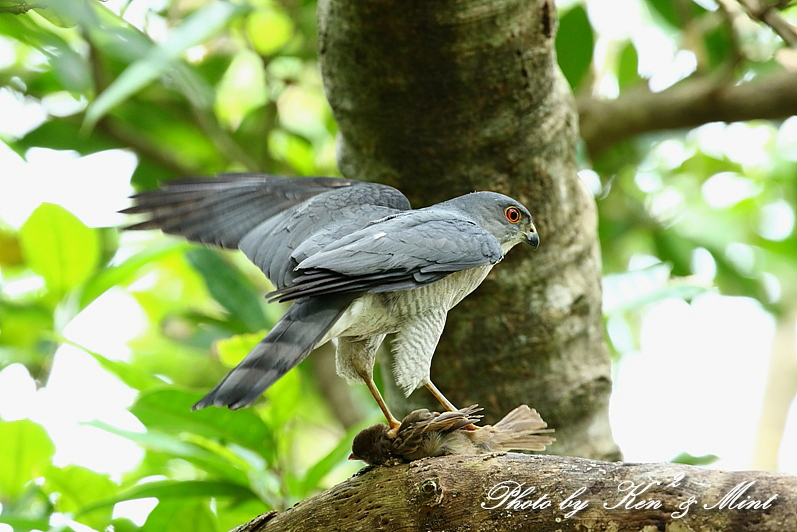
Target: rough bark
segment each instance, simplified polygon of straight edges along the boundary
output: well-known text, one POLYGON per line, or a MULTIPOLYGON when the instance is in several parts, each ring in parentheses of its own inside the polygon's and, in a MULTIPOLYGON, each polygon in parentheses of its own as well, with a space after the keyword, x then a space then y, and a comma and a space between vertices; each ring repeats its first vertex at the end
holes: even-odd
POLYGON ((527 249, 514 249, 477 291, 452 311, 432 366, 432 378, 456 405, 478 403, 487 408, 486 422, 493 422, 522 402, 530 404, 558 431, 554 453, 613 459, 619 456, 608 425, 607 404, 611 387, 609 358, 604 344, 601 312, 600 263, 594 202, 577 177, 574 157, 577 128, 574 100, 555 60, 556 8, 551 0, 441 0, 436 2, 395 0, 320 0, 319 5, 319 54, 326 93, 341 131, 338 160, 341 172, 348 177, 389 183, 407 193, 416 208, 474 190, 492 189, 520 199, 534 215, 542 243, 536 254, 527 249))
POLYGON ((629 530, 650 532, 663 531, 792 531, 797 525, 797 477, 764 472, 725 472, 669 463, 651 464, 609 463, 577 458, 511 454, 495 456, 453 456, 423 460, 400 466, 375 468, 352 478, 279 514, 265 514, 235 531, 362 531, 391 530, 420 531, 435 530, 480 532, 523 531, 608 531, 629 530), (511 496, 504 498, 517 486, 513 483, 522 484, 511 496), (540 501, 542 497, 551 502, 546 508, 540 501), (587 504, 575 512, 575 503, 587 504), (697 501, 684 508, 691 496, 697 501), (494 487, 503 481, 508 488, 494 487), (570 495, 570 505, 562 507, 570 495))

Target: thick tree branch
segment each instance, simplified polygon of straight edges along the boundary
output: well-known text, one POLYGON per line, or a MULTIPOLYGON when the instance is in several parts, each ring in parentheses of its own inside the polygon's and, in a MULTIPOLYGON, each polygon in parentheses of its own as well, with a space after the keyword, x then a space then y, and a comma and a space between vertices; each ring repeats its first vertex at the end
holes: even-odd
POLYGON ((797 113, 797 73, 781 71, 756 80, 735 85, 712 78, 688 79, 661 92, 654 93, 644 87, 629 90, 613 101, 586 97, 578 99, 581 133, 591 154, 594 158, 611 145, 636 135, 657 131, 693 127, 715 121, 731 122, 758 119, 784 119, 797 113))
POLYGON ((764 472, 726 472, 668 463, 651 464, 611 463, 575 458, 510 453, 496 456, 455 456, 427 459, 400 466, 375 468, 348 480, 279 514, 266 514, 239 528, 235 532, 300 531, 361 531, 388 530, 417 531, 437 530, 478 532, 576 530, 582 531, 609 530, 680 531, 693 530, 765 532, 791 529, 797 520, 797 477, 764 472))

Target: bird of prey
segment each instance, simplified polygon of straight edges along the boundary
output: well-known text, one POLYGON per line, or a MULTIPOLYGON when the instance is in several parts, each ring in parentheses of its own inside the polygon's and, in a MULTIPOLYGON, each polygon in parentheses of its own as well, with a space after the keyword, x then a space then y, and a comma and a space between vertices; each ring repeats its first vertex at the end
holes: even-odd
POLYGON ((234 409, 249 405, 267 388, 321 344, 336 338, 336 370, 347 381, 364 381, 394 431, 399 425, 380 395, 372 377, 376 351, 387 334, 394 334, 394 376, 406 395, 423 385, 449 410, 456 410, 430 380, 431 360, 450 309, 476 288, 511 247, 524 241, 536 249, 540 240, 528 210, 515 199, 493 192, 474 192, 421 209, 412 209, 407 198, 394 187, 342 178, 290 178, 258 174, 227 174, 212 178, 189 178, 169 182, 160 189, 137 193, 133 206, 121 212, 146 214, 145 220, 127 229, 158 229, 196 242, 240 250, 264 272, 275 288, 267 298, 294 303, 267 335, 217 386, 194 406, 194 410, 212 405, 234 409))
POLYGON ((359 459, 371 465, 380 465, 413 461, 421 458, 457 454, 481 454, 514 450, 525 450, 542 451, 556 439, 541 434, 552 432, 536 411, 525 405, 517 407, 494 426, 487 425, 469 431, 468 427, 482 417, 476 413, 483 410, 475 405, 458 410, 440 413, 422 409, 413 411, 403 419, 395 435, 383 424, 378 424, 363 430, 354 439, 350 459, 359 459))

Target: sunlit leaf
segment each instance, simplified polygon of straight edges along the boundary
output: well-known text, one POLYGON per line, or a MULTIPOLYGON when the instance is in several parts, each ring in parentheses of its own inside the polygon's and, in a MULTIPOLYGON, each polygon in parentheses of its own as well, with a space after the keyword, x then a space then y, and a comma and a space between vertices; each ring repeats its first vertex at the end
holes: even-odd
POLYGON ((60 206, 49 203, 43 203, 34 210, 19 232, 21 246, 26 263, 36 273, 42 276, 50 289, 59 295, 83 283, 97 268, 100 256, 100 244, 97 232, 87 227, 75 216, 60 206))
POLYGON ((247 34, 255 49, 258 53, 264 56, 270 55, 278 50, 288 42, 294 30, 292 20, 282 12, 272 9, 260 8, 249 15, 246 20, 246 28, 247 34))
POLYGON ((106 509, 111 510, 116 503, 124 501, 154 497, 162 501, 172 499, 182 499, 216 497, 228 497, 238 500, 243 500, 255 498, 254 493, 246 487, 235 483, 223 481, 201 481, 183 480, 181 481, 160 481, 143 483, 135 486, 113 497, 107 498, 85 507, 78 515, 80 516, 95 512, 99 509, 106 509))
POLYGON ((0 300, 0 322, 2 326, 0 330, 0 344, 24 348, 34 348, 53 327, 53 317, 46 307, 40 304, 21 304, 0 300))
POLYGON ((109 498, 118 488, 107 475, 100 474, 80 466, 69 465, 63 468, 51 467, 47 470, 45 477, 44 490, 52 494, 57 494, 55 507, 58 512, 76 514, 76 520, 97 530, 104 530, 110 522, 112 507, 95 508, 90 511, 80 511, 86 507, 100 500, 109 498))
POLYGON ((212 472, 236 484, 246 484, 247 476, 244 470, 249 465, 225 448, 222 452, 217 449, 211 450, 175 435, 169 434, 154 430, 150 430, 144 433, 122 430, 99 421, 89 423, 89 424, 132 441, 151 451, 163 453, 172 458, 179 458, 193 463, 205 471, 212 472))
POLYGON ((115 266, 105 268, 87 282, 82 291, 80 301, 82 307, 87 305, 107 290, 115 286, 124 285, 129 282, 143 269, 166 256, 183 251, 189 248, 189 244, 183 241, 169 239, 149 246, 144 250, 131 256, 115 266))
POLYGON ((110 359, 101 355, 82 346, 77 346, 81 349, 88 353, 107 371, 117 377, 129 387, 139 390, 145 390, 156 386, 163 385, 164 381, 142 370, 139 366, 123 361, 110 359))
POLYGON ((29 420, 20 420, 8 422, 0 421, 0 442, 2 442, 2 452, 0 452, 0 492, 5 497, 15 498, 20 495, 27 484, 39 475, 52 458, 55 448, 45 429, 39 425, 29 420))
POLYGON ((14 532, 50 530, 49 518, 42 518, 38 519, 34 518, 30 518, 18 517, 10 515, 0 515, 0 524, 6 524, 13 528, 14 532))
POLYGON ((215 111, 221 122, 229 125, 232 130, 236 129, 246 115, 253 110, 262 106, 267 102, 267 91, 263 61, 257 54, 248 50, 243 50, 234 57, 217 88, 215 106, 215 111))
POLYGON ((216 521, 208 506, 207 502, 199 501, 191 502, 166 500, 159 503, 153 510, 140 530, 142 532, 169 532, 180 531, 203 532, 217 532, 218 528, 216 521))

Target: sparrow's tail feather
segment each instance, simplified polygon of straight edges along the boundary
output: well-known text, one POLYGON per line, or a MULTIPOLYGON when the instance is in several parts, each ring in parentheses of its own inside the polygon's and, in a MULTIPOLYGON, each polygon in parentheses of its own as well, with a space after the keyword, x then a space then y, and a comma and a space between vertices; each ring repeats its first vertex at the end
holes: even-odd
POLYGON ((305 358, 318 344, 329 330, 340 317, 356 295, 344 294, 340 295, 307 298, 296 301, 262 341, 209 393, 193 406, 193 410, 201 409, 212 405, 236 409, 248 406, 279 378, 305 358))
POLYGON ((546 429, 547 425, 536 411, 525 405, 521 405, 513 410, 492 427, 493 433, 488 444, 491 450, 496 451, 522 450, 539 451, 545 450, 547 445, 553 443, 556 439, 543 434, 553 432, 553 429, 546 429))

